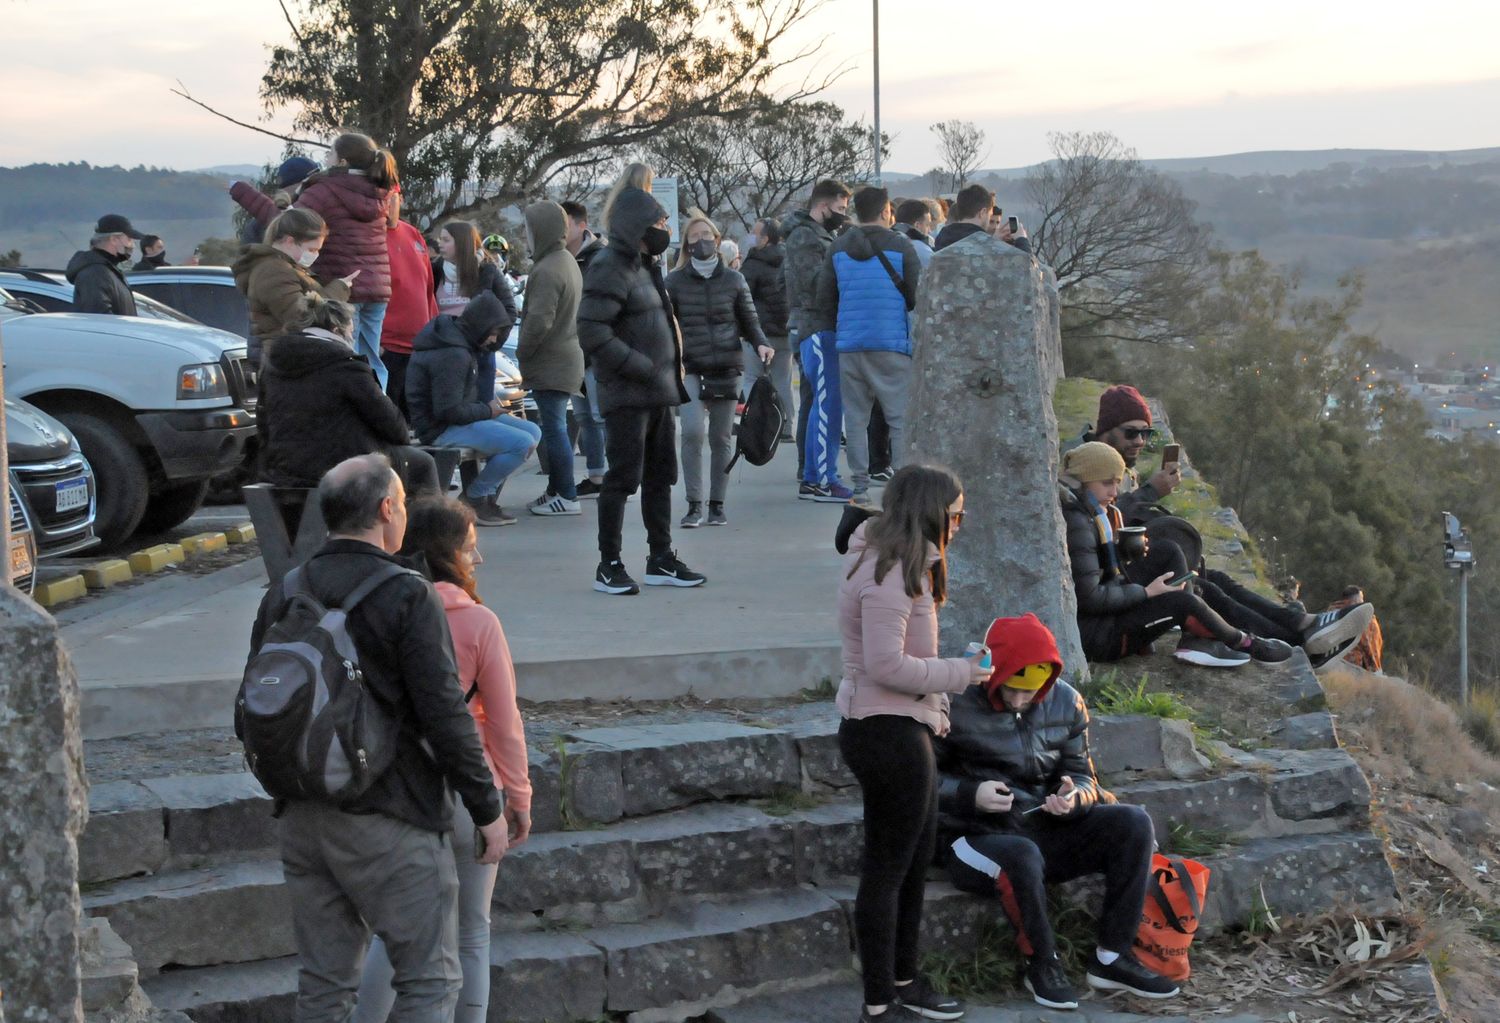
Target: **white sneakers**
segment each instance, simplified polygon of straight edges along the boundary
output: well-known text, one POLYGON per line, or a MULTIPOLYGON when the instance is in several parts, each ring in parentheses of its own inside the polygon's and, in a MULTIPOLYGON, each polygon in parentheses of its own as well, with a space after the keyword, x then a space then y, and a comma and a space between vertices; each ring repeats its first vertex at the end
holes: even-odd
POLYGON ((577 500, 570 500, 557 495, 549 494, 544 494, 528 505, 528 509, 533 515, 548 516, 577 515, 581 514, 581 503, 577 500))

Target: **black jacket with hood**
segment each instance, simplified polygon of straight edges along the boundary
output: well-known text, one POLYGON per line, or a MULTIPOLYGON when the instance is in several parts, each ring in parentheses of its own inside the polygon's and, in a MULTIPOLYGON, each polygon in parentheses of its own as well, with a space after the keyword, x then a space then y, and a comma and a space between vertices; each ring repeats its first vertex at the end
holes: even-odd
POLYGON ((1144 602, 1147 598, 1145 587, 1130 581, 1111 560, 1095 516, 1084 500, 1081 489, 1071 485, 1066 480, 1059 483, 1059 497, 1064 520, 1067 546, 1078 610, 1077 618, 1083 647, 1088 657, 1109 660, 1119 657, 1119 650, 1110 650, 1108 645, 1114 633, 1112 618, 1144 602))
POLYGON ((1053 635, 1034 615, 996 621, 986 637, 995 670, 989 683, 973 686, 950 700, 950 732, 934 740, 940 777, 939 802, 940 847, 946 849, 958 836, 1023 831, 1032 828, 1054 827, 1087 814, 1097 802, 1112 802, 1114 797, 1100 788, 1090 754, 1088 710, 1080 693, 1058 677, 1062 666, 1053 635), (1053 675, 1024 710, 1017 712, 1006 709, 1000 692, 1004 682, 1028 664, 1052 663, 1053 675), (1002 781, 1015 797, 1011 810, 1001 813, 983 812, 975 806, 976 791, 984 781, 1002 781), (1071 778, 1077 791, 1070 814, 1058 816, 1042 811, 1026 814, 1059 788, 1065 777, 1071 778))
POLYGON ((121 268, 122 264, 109 254, 94 248, 75 252, 65 271, 66 280, 74 285, 74 310, 81 313, 101 313, 132 316, 138 315, 135 300, 121 268))
POLYGON ((778 351, 786 350, 790 343, 788 332, 788 302, 785 281, 783 275, 784 250, 780 242, 752 249, 744 258, 740 271, 749 285, 759 321, 770 347, 778 351))
POLYGON ((478 399, 478 370, 480 354, 492 346, 488 339, 505 324, 508 315, 495 294, 485 291, 473 298, 458 316, 439 314, 413 339, 413 353, 407 370, 406 397, 412 428, 422 444, 432 444, 446 428, 495 418, 488 403, 478 399))
MULTIPOLYGON (((939 232, 933 244, 935 252, 977 233, 987 233, 983 227, 972 223, 962 222, 953 222, 945 225, 939 232)), ((1028 254, 1033 253, 1029 237, 1015 237, 1008 244, 1028 254)))
MULTIPOLYGON (((402 726, 394 763, 363 795, 344 809, 351 813, 381 814, 430 831, 446 831, 452 826, 445 782, 457 792, 477 825, 484 826, 500 818, 502 803, 471 715, 465 704, 442 600, 428 581, 408 574, 382 584, 349 615, 348 625, 368 688, 402 726)), ((330 539, 306 562, 303 569, 315 596, 325 604, 337 604, 382 562, 395 562, 414 569, 418 566, 360 540, 330 539)), ((252 655, 280 613, 283 597, 281 587, 272 587, 263 598, 251 636, 252 655)))
POLYGON ((737 379, 742 375, 744 362, 742 339, 758 346, 766 344, 749 286, 740 272, 726 267, 720 259, 712 274, 703 278, 690 264, 673 270, 665 281, 681 328, 684 371, 717 380, 737 379))
POLYGON ((610 215, 609 244, 592 258, 583 276, 583 295, 578 314, 579 342, 595 374, 601 413, 607 414, 615 409, 677 407, 689 399, 683 383, 681 340, 657 257, 640 252, 646 231, 665 215, 662 207, 651 195, 639 189, 627 188, 619 194, 610 215))
POLYGON ((348 458, 408 444, 408 433, 401 413, 381 389, 368 363, 335 335, 310 331, 277 337, 265 353, 260 380, 262 389, 257 421, 264 481, 282 487, 315 487, 326 471, 348 458))

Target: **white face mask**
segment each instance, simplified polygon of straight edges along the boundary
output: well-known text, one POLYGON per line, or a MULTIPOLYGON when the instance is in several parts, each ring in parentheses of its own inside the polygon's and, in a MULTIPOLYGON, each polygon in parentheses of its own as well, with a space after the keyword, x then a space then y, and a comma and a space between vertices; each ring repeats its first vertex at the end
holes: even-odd
POLYGON ((307 250, 302 252, 298 259, 299 265, 304 268, 310 268, 316 261, 320 254, 318 251, 307 250))

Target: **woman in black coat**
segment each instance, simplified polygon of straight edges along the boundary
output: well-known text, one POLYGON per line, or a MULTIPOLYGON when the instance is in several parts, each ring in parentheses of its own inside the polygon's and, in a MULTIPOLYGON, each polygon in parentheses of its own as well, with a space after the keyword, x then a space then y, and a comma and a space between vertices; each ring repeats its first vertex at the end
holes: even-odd
POLYGON ((275 339, 266 349, 260 381, 262 392, 256 419, 263 481, 282 487, 314 488, 329 469, 350 457, 377 452, 388 454, 410 493, 438 492, 437 470, 430 455, 411 445, 404 417, 385 394, 369 364, 353 350, 355 317, 353 305, 311 294, 303 298, 301 311, 291 324, 293 332, 275 339))
POLYGON ((720 232, 705 216, 695 216, 687 223, 676 268, 667 276, 666 284, 682 331, 684 380, 690 400, 681 411, 681 460, 689 509, 681 521, 684 528, 728 523, 723 509, 728 485, 727 467, 732 457, 734 414, 739 395, 743 360, 741 351, 742 339, 753 344, 764 363, 774 355, 760 326, 751 292, 742 274, 724 264, 719 254, 720 232), (707 519, 704 515, 703 448, 705 426, 712 455, 707 519))

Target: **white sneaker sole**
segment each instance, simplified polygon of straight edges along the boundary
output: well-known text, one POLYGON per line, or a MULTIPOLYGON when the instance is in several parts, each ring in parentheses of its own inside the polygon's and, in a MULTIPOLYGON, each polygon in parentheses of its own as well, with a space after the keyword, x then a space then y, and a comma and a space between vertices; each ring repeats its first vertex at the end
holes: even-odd
POLYGON ((898 988, 898 1004, 909 1012, 927 1019, 943 1021, 950 1021, 962 1018, 965 1014, 965 1010, 957 1010, 947 1011, 917 1006, 900 1001, 898 988))
POLYGON ((530 510, 532 514, 545 517, 554 516, 572 516, 581 515, 581 508, 556 510, 545 506, 531 506, 530 510))
POLYGON ((1028 977, 1023 980, 1024 987, 1030 992, 1037 1003, 1045 1007, 1062 1010, 1076 1010, 1078 1006, 1077 1000, 1065 1002, 1055 1001, 1047 999, 1036 993, 1028 977))
POLYGON ((644 584, 651 586, 669 586, 687 588, 703 585, 707 579, 682 580, 674 576, 658 575, 647 573, 644 578, 644 584))
POLYGON ((1176 997, 1180 992, 1180 988, 1174 988, 1169 992, 1151 992, 1136 988, 1125 983, 1096 976, 1089 972, 1086 977, 1088 983, 1091 988, 1102 991, 1124 991, 1145 999, 1160 1000, 1176 997))
POLYGON ((698 528, 704 524, 702 520, 689 521, 685 520, 679 523, 680 528, 691 529, 698 528))
POLYGON ((1374 608, 1372 604, 1367 603, 1358 606, 1342 618, 1315 632, 1304 641, 1303 648, 1310 658, 1319 656, 1337 648, 1342 643, 1351 639, 1358 639, 1365 632, 1374 616, 1374 608))
POLYGON ((603 593, 613 595, 634 595, 639 593, 638 586, 623 587, 615 586, 602 582, 596 579, 593 584, 594 590, 603 593))
POLYGON ((1173 655, 1176 660, 1197 666, 1230 668, 1243 666, 1252 660, 1247 656, 1243 659, 1226 659, 1201 651, 1176 651, 1173 655))

